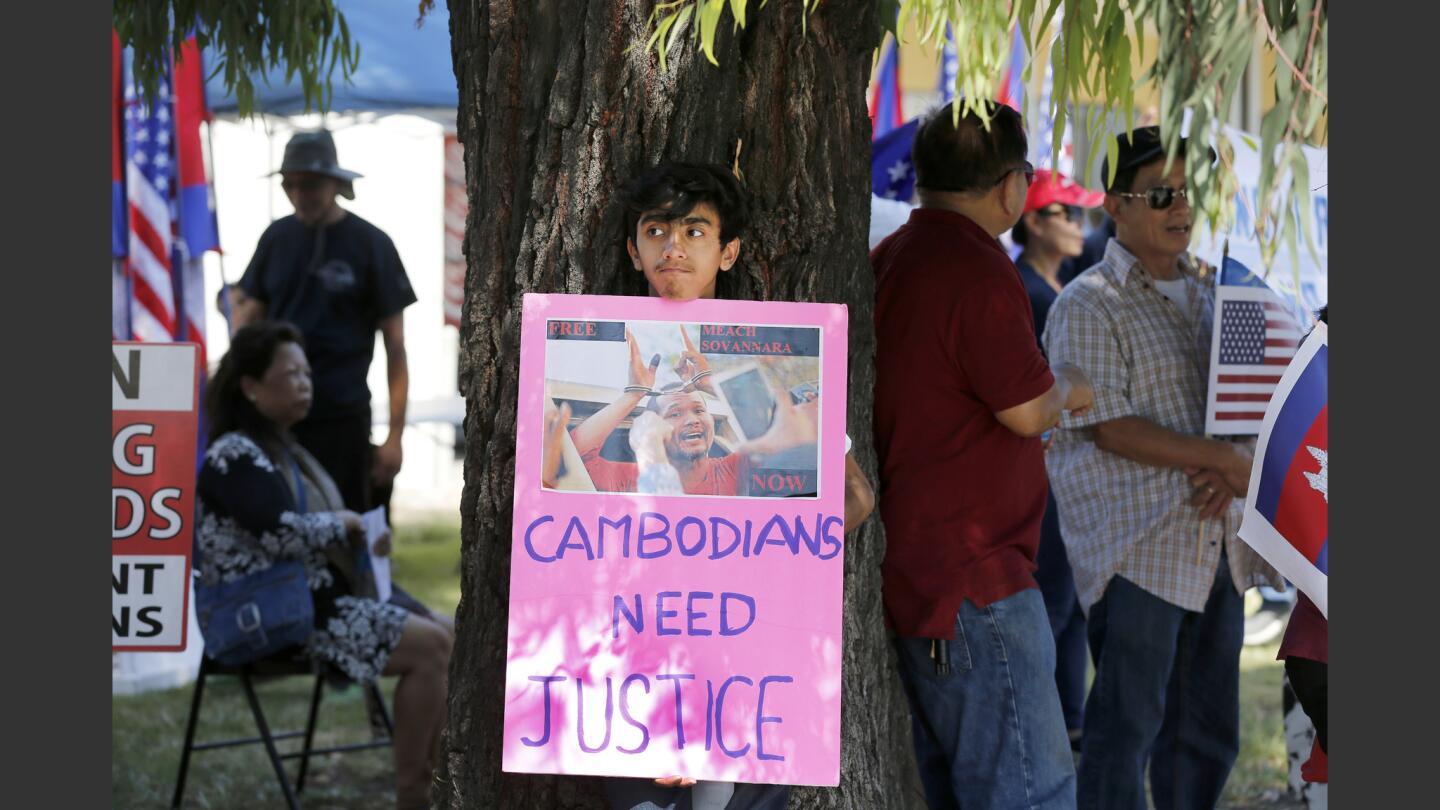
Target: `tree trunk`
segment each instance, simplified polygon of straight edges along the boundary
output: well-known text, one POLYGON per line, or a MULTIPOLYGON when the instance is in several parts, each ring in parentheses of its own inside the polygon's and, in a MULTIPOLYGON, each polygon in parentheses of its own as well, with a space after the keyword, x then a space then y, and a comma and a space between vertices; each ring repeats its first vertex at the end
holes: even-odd
MULTIPOLYGON (((822 3, 802 32, 802 10, 797 2, 749 3, 748 29, 735 31, 728 10, 718 26, 715 67, 695 47, 688 22, 662 71, 642 38, 651 4, 624 0, 541 0, 452 3, 450 19, 455 70, 459 85, 458 135, 464 146, 470 207, 464 248, 468 266, 460 354, 462 392, 467 400, 465 482, 462 500, 462 589, 449 691, 449 717, 435 799, 439 807, 601 808, 596 779, 505 774, 500 771, 521 299, 528 292, 644 295, 645 280, 628 262, 611 196, 617 185, 662 158, 737 164, 752 196, 754 215, 736 267, 722 277, 721 297, 847 303, 850 313, 848 430, 862 465, 872 476, 873 278, 866 255, 869 214, 869 127, 864 94, 880 29, 876 4, 855 0, 822 3)), ((878 515, 846 545, 841 788, 795 790, 791 808, 899 808, 921 804, 905 705, 882 617, 879 565, 885 548, 878 515)))

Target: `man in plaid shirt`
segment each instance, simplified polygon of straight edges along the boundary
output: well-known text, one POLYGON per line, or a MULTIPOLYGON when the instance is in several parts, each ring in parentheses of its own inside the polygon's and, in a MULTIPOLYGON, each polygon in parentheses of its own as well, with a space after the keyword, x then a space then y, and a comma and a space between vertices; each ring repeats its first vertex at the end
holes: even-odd
POLYGON ((1179 156, 1168 169, 1158 127, 1146 127, 1118 138, 1117 172, 1103 205, 1117 225, 1102 260, 1066 287, 1051 309, 1043 340, 1051 363, 1073 363, 1091 376, 1096 394, 1092 411, 1064 417, 1045 459, 1079 596, 1088 614, 1088 633, 1097 671, 1087 704, 1077 788, 1079 808, 1146 808, 1144 777, 1148 756, 1153 802, 1163 808, 1215 807, 1239 749, 1239 657, 1243 635, 1243 589, 1262 583, 1280 584, 1279 576, 1237 537, 1252 459, 1246 445, 1203 437, 1214 287, 1187 255, 1193 217, 1185 191, 1184 158, 1179 156))

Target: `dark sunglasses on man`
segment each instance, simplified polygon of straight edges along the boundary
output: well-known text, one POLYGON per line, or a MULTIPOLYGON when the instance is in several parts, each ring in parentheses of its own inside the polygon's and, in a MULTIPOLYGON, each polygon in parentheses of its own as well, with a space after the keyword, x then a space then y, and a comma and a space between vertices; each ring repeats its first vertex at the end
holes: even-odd
POLYGON ((1025 172, 1025 187, 1030 187, 1035 185, 1035 167, 1030 165, 1030 161, 1026 160, 1018 166, 999 176, 999 180, 994 180, 997 185, 1013 172, 1025 172))
POLYGON ((1083 221, 1084 215, 1084 210, 1082 207, 1073 205, 1064 205, 1043 208, 1035 211, 1036 215, 1042 218, 1047 218, 1057 216, 1064 216, 1068 221, 1078 223, 1083 221))
POLYGON ((320 190, 325 181, 325 178, 315 177, 307 177, 298 179, 283 179, 281 185, 283 190, 287 192, 293 191, 308 192, 314 192, 320 190))
POLYGON ((1188 198, 1187 190, 1183 187, 1177 188, 1169 186, 1157 186, 1142 192, 1110 192, 1117 196, 1125 198, 1144 198, 1151 209, 1160 210, 1169 208, 1174 202, 1177 196, 1188 198))
POLYGON ((992 183, 992 187, 1004 181, 1012 173, 1019 171, 1023 172, 1026 182, 1027 188, 1035 183, 1035 170, 1032 164, 1028 161, 1023 161, 1022 165, 1013 167, 1007 170, 1003 173, 992 183))

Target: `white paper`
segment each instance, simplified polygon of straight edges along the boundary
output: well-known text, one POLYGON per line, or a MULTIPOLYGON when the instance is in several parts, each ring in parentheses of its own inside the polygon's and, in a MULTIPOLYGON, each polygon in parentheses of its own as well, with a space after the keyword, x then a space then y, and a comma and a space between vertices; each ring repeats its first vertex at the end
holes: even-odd
POLYGON ((362 522, 366 532, 367 548, 370 554, 373 573, 377 589, 377 597, 382 602, 389 601, 392 591, 390 556, 377 556, 374 551, 377 541, 387 533, 385 506, 381 506, 362 514, 362 522))

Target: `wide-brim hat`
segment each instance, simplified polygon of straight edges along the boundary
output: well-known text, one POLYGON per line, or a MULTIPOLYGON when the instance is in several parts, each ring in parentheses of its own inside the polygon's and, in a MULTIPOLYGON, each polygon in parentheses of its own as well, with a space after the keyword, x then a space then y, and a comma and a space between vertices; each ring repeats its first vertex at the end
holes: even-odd
POLYGON ((1062 173, 1043 168, 1035 170, 1035 180, 1028 190, 1024 211, 1028 212, 1035 211, 1056 203, 1067 206, 1077 206, 1083 208, 1096 208, 1103 204, 1105 194, 1087 190, 1062 173))
POLYGON ((343 181, 340 194, 347 199, 354 199, 352 180, 362 177, 360 173, 341 168, 338 164, 337 152, 331 132, 323 130, 297 132, 287 143, 280 168, 270 175, 289 173, 309 173, 322 175, 343 181))

